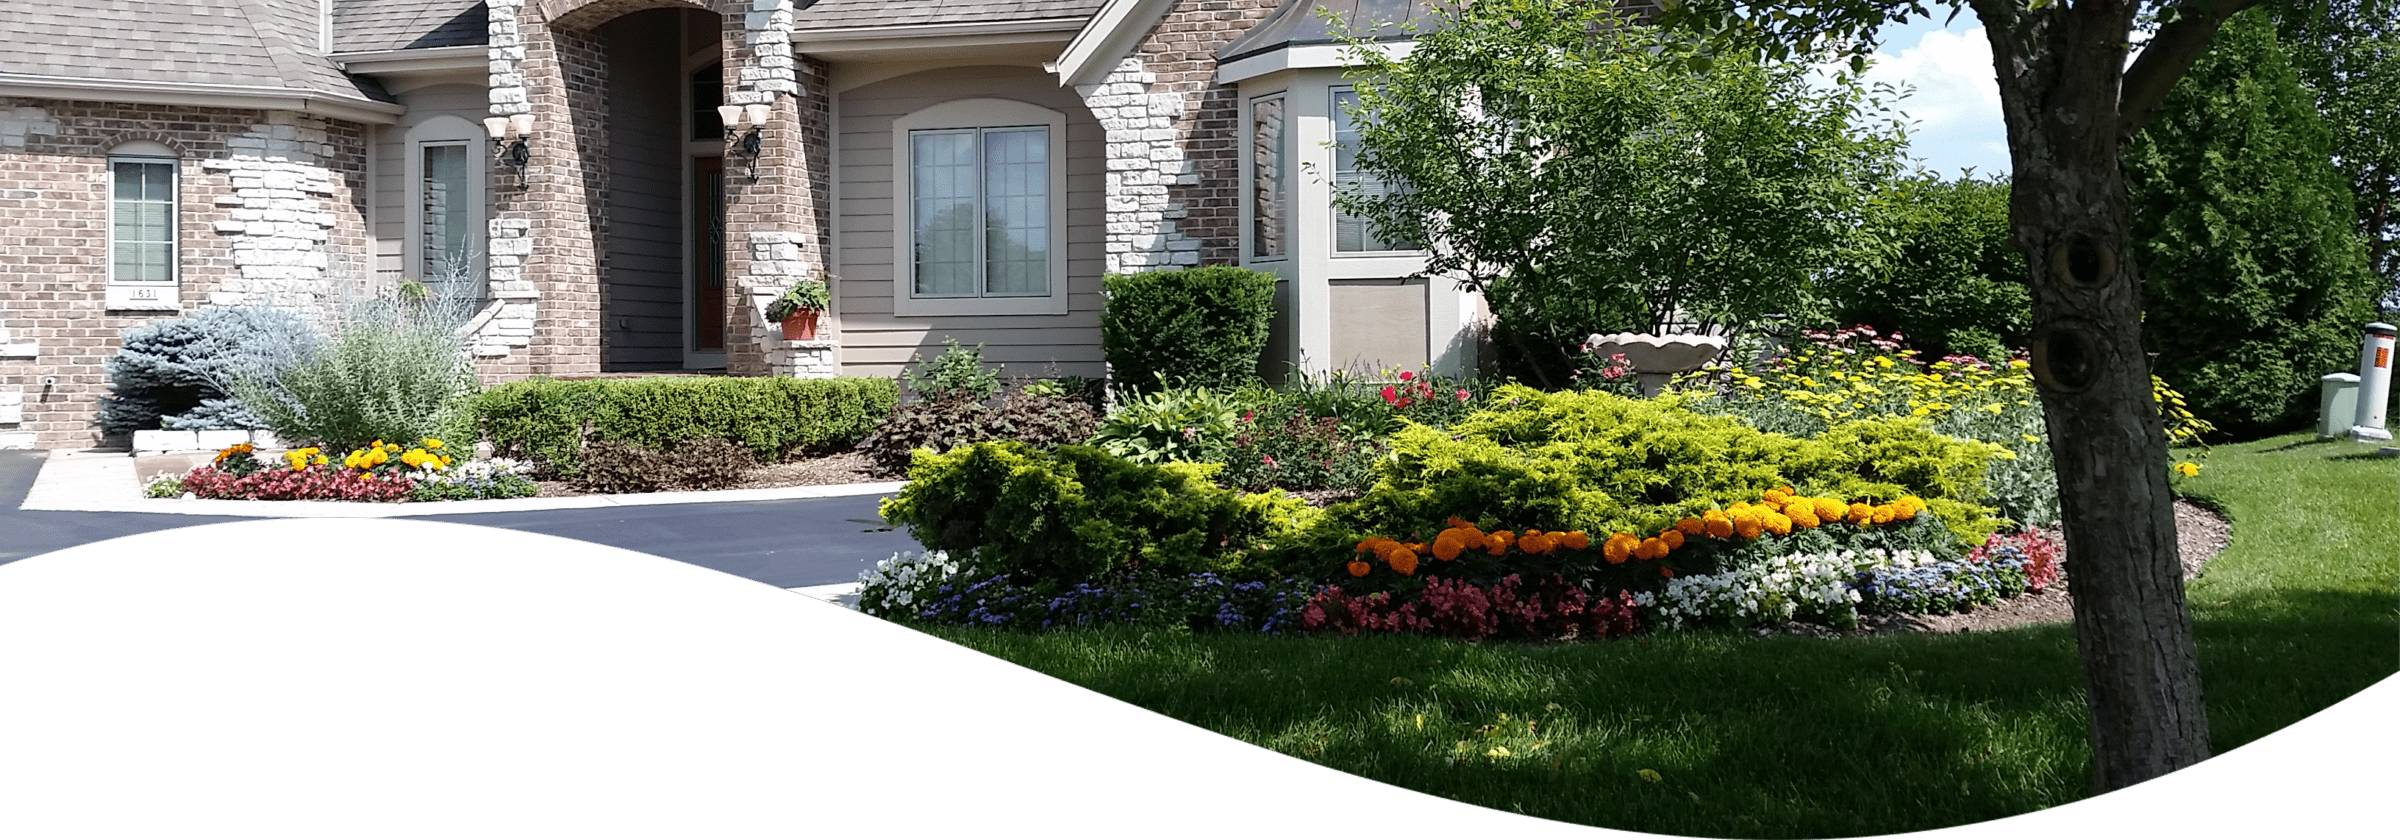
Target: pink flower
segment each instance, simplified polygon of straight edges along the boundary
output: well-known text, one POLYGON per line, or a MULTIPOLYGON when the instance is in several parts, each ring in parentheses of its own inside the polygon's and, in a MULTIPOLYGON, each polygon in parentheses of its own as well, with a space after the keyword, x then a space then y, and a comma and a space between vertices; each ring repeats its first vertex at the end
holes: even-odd
POLYGON ((1470 392, 1466 389, 1460 388, 1455 393, 1458 400, 1463 403, 1468 402, 1471 398, 1470 392))
POLYGON ((1382 388, 1380 394, 1383 399, 1388 403, 1397 403, 1398 399, 1396 387, 1388 385, 1382 388))
POLYGON ((1399 379, 1404 382, 1412 380, 1414 376, 1413 372, 1409 371, 1403 371, 1399 373, 1399 379))
POLYGON ((1266 466, 1271 468, 1277 465, 1275 461, 1271 456, 1262 456, 1262 463, 1266 466))

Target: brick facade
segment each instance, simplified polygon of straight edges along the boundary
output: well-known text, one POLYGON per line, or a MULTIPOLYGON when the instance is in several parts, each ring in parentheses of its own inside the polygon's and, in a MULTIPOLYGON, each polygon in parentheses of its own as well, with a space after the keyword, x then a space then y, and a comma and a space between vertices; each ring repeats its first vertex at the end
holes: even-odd
POLYGON ((1107 265, 1112 273, 1238 261, 1239 233, 1238 93, 1233 85, 1215 85, 1215 52, 1273 12, 1279 0, 1178 0, 1163 15, 1159 23, 1102 82, 1077 88, 1108 135, 1107 265))
POLYGON ((0 344, 0 401, 17 409, 0 411, 0 447, 75 448, 98 444, 97 401, 109 391, 105 365, 126 331, 175 313, 106 310, 109 205, 107 155, 121 144, 144 140, 171 148, 177 155, 177 302, 185 313, 210 303, 274 302, 323 318, 346 296, 366 294, 364 126, 314 115, 263 110, 0 98, 0 220, 0 344))

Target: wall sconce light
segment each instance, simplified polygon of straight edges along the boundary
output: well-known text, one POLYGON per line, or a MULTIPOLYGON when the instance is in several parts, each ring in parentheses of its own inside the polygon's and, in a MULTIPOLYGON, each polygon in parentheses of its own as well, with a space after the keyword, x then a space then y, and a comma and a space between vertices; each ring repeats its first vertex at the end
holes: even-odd
POLYGON ((492 141, 495 156, 510 166, 522 168, 530 158, 527 142, 534 120, 529 112, 506 117, 498 116, 488 117, 483 120, 484 126, 492 141))
POLYGON ((716 106, 726 133, 726 141, 736 144, 733 151, 742 156, 755 158, 760 151, 762 140, 761 135, 764 125, 772 115, 772 108, 767 104, 729 105, 716 106))

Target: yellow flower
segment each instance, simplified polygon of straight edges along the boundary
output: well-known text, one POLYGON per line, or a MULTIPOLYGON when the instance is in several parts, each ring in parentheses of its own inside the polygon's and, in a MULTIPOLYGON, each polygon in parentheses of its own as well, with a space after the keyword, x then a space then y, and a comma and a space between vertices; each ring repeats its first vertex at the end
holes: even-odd
POLYGON ((2174 470, 2178 473, 2186 477, 2192 477, 2197 475, 2200 470, 2200 466, 2191 462, 2182 462, 2175 465, 2174 470))
POLYGON ((438 450, 442 448, 443 444, 441 440, 434 438, 424 438, 425 448, 429 450, 438 450))

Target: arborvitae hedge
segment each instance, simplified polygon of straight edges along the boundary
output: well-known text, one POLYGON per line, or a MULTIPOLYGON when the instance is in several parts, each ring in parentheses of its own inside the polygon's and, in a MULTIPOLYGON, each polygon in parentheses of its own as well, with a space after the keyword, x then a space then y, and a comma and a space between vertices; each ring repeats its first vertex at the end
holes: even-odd
POLYGON ((2304 425, 2313 417, 2322 375, 2354 369, 2361 327, 2371 319, 2380 282, 2366 267, 2364 245, 2353 230, 2349 194, 2330 158, 2331 139, 2260 9, 2233 16, 2128 149, 2125 164, 2144 305, 2145 339, 2157 374, 2185 395, 2193 412, 2236 438, 2254 437, 2304 425))

